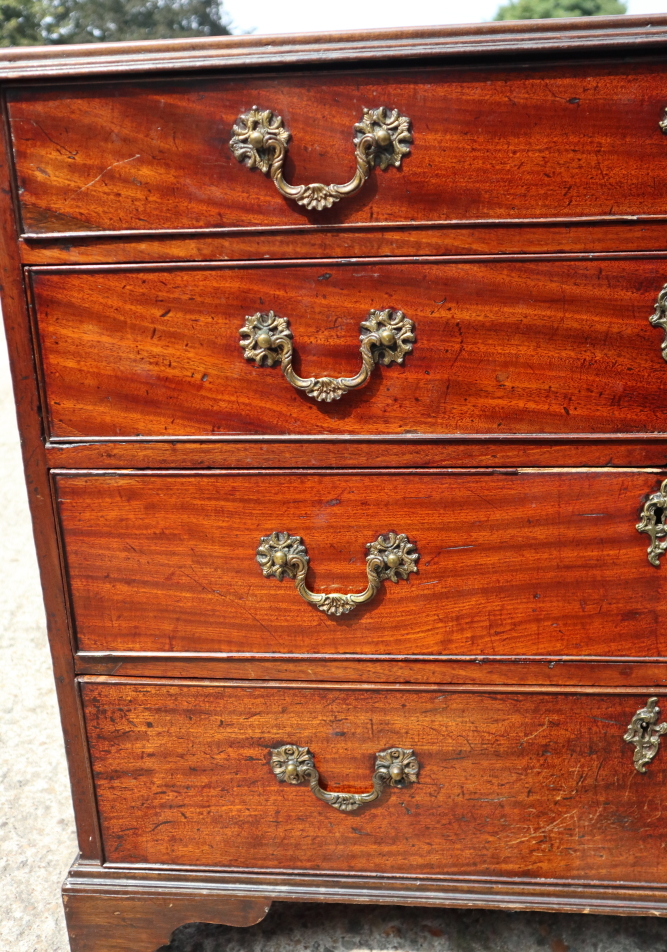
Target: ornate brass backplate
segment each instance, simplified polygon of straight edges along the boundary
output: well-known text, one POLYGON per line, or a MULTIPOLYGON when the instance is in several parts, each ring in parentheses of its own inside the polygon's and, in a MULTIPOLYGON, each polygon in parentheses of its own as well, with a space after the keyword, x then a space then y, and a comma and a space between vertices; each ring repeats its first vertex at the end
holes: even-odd
POLYGON ((662 482, 660 490, 650 495, 643 507, 641 520, 636 526, 637 531, 649 535, 651 543, 647 550, 649 562, 656 567, 660 567, 660 559, 667 549, 667 540, 659 543, 658 539, 667 537, 667 527, 664 521, 667 514, 667 479, 662 482))
POLYGON ((353 142, 355 148, 356 170, 351 180, 342 185, 316 183, 296 186, 288 184, 283 177, 283 167, 291 135, 284 126, 282 118, 254 105, 249 111, 240 115, 233 127, 230 148, 239 162, 246 162, 249 169, 259 168, 264 174, 269 174, 280 193, 309 209, 323 210, 343 198, 354 195, 363 185, 375 165, 384 170, 391 166, 399 168, 403 157, 409 153, 412 140, 409 119, 397 110, 383 107, 369 109, 364 107, 361 120, 355 124, 353 142))
POLYGON ((407 580, 410 573, 417 572, 416 562, 420 556, 406 535, 392 532, 379 536, 375 542, 367 544, 368 554, 366 558, 368 583, 367 588, 361 593, 344 594, 340 593, 316 594, 308 590, 305 583, 309 559, 301 537, 292 536, 286 532, 275 532, 261 538, 256 557, 265 578, 274 577, 280 581, 286 578, 293 579, 298 593, 310 604, 328 614, 339 615, 348 613, 356 607, 370 601, 379 590, 383 581, 390 580, 396 583, 401 579, 407 580))
POLYGON ((366 320, 361 322, 360 347, 362 367, 353 378, 300 378, 292 368, 293 354, 292 334, 288 318, 278 317, 273 311, 246 316, 245 325, 240 330, 240 345, 247 360, 253 360, 257 366, 272 366, 279 362, 284 376, 294 387, 319 401, 331 402, 349 391, 365 384, 376 364, 390 366, 394 361, 402 366, 404 356, 412 351, 414 337, 414 323, 398 310, 370 310, 366 320))
POLYGON ((661 350, 664 361, 667 361, 667 283, 661 290, 656 301, 654 312, 649 318, 650 324, 654 327, 660 327, 665 333, 665 337, 661 345, 661 350))
POLYGON ((309 748, 288 744, 271 751, 271 768, 279 781, 297 785, 307 780, 311 790, 317 798, 342 812, 352 812, 364 804, 375 801, 380 795, 384 786, 397 787, 404 787, 418 780, 419 764, 413 750, 396 747, 376 753, 375 768, 372 778, 373 791, 362 794, 327 792, 319 786, 319 774, 314 764, 314 758, 309 748))
POLYGON ((651 697, 644 708, 640 709, 634 714, 624 737, 625 741, 635 745, 634 764, 638 772, 645 773, 647 765, 651 762, 658 752, 661 735, 667 733, 667 723, 657 724, 660 714, 657 697, 651 697))

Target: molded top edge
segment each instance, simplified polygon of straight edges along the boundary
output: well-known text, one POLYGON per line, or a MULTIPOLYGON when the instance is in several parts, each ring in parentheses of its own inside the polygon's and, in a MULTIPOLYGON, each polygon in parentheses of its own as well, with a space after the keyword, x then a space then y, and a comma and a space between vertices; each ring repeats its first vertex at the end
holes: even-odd
POLYGON ((0 79, 48 79, 73 76, 102 76, 120 73, 143 73, 167 70, 235 69, 306 64, 326 65, 356 61, 387 63, 389 59, 452 58, 552 51, 558 53, 616 50, 627 52, 667 47, 667 15, 652 16, 626 16, 494 22, 480 24, 322 34, 313 33, 265 36, 237 36, 132 42, 8 48, 0 51, 0 79))

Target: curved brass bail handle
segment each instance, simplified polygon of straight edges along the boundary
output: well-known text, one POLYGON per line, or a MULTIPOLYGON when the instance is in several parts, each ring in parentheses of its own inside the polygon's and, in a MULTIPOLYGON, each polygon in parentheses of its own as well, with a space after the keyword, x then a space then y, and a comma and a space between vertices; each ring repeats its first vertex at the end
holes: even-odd
POLYGON ((412 138, 409 119, 396 110, 383 107, 368 109, 364 106, 362 118, 354 127, 353 141, 355 148, 356 170, 350 181, 342 185, 314 183, 307 185, 294 186, 287 183, 283 175, 283 167, 291 134, 284 127, 282 118, 254 105, 251 110, 239 116, 233 127, 230 148, 240 162, 246 162, 249 169, 259 168, 264 174, 269 174, 280 193, 309 209, 321 210, 330 207, 342 198, 354 195, 368 178, 371 168, 377 165, 383 170, 392 165, 398 168, 404 155, 408 154, 412 138))
POLYGON ((346 393, 365 384, 377 363, 388 366, 395 362, 402 366, 405 355, 411 352, 414 340, 414 323, 406 317, 401 310, 370 310, 367 319, 360 324, 360 350, 363 366, 354 377, 343 377, 301 378, 293 369, 293 337, 288 319, 277 316, 273 311, 256 313, 246 317, 245 324, 240 330, 240 345, 244 352, 244 357, 255 362, 256 366, 272 366, 279 362, 284 376, 294 387, 319 401, 331 402, 338 399, 346 393))
POLYGON ((405 787, 410 783, 418 781, 419 764, 413 750, 396 747, 376 753, 375 768, 372 780, 373 790, 363 794, 328 792, 322 789, 319 784, 319 774, 314 764, 314 758, 309 748, 290 744, 271 750, 271 768, 279 781, 297 785, 307 780, 311 790, 318 799, 343 812, 352 812, 362 805, 378 799, 384 786, 405 787))
POLYGON ((369 601, 377 594, 383 581, 390 580, 396 583, 401 579, 407 580, 410 573, 417 572, 416 563, 419 557, 414 544, 410 543, 406 535, 392 532, 379 536, 376 541, 367 545, 368 553, 366 560, 368 583, 367 588, 359 594, 326 593, 316 594, 308 590, 305 582, 309 559, 301 537, 292 536, 286 532, 274 532, 269 536, 261 537, 256 557, 265 578, 274 577, 280 581, 286 578, 293 579, 298 592, 309 604, 328 614, 339 615, 348 613, 356 607, 369 601))

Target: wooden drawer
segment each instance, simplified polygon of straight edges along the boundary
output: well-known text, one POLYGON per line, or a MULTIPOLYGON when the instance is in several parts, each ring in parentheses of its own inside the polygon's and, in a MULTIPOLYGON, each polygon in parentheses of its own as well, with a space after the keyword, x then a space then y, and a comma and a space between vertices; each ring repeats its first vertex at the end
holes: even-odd
POLYGON ((648 260, 445 262, 312 262, 306 266, 219 267, 215 266, 49 270, 33 272, 32 281, 51 438, 66 441, 75 438, 246 435, 511 434, 624 433, 667 432, 667 366, 661 352, 664 331, 648 323, 667 276, 667 261, 648 260), (303 377, 353 377, 362 367, 359 338, 371 309, 401 310, 414 325, 412 350, 389 348, 403 363, 375 364, 365 384, 328 403, 293 386, 280 371, 279 324, 270 324, 269 349, 279 363, 269 367, 257 344, 263 328, 252 330, 254 360, 244 359, 240 330, 252 314, 272 312, 289 320, 293 335, 294 369, 303 377))
POLYGON ((633 765, 634 746, 623 739, 633 715, 648 702, 644 694, 472 693, 434 689, 316 686, 285 683, 260 686, 219 682, 143 682, 87 678, 81 685, 106 862, 294 870, 362 872, 433 877, 448 875, 642 883, 664 883, 667 869, 661 813, 667 772, 664 748, 641 775, 633 765), (393 748, 411 749, 419 764, 418 781, 393 789, 385 785, 377 801, 345 813, 316 798, 306 784, 279 782, 270 765, 271 752, 287 745, 309 748, 323 788, 330 792, 370 793, 376 753, 393 748))
POLYGON ((97 233, 108 231, 195 230, 297 225, 310 222, 363 224, 600 216, 663 215, 667 180, 667 144, 659 127, 667 102, 667 72, 663 63, 651 61, 502 67, 366 70, 208 78, 144 82, 115 80, 111 96, 106 82, 9 89, 8 104, 24 233, 33 235, 97 233), (399 171, 375 172, 357 195, 321 212, 309 211, 280 195, 270 180, 238 163, 229 148, 232 125, 255 104, 279 114, 292 135, 286 173, 289 183, 346 182, 355 170, 353 135, 365 107, 394 107, 411 120, 414 142, 399 171))
POLYGON ((55 482, 74 625, 79 649, 93 651, 202 652, 334 655, 658 658, 667 654, 667 566, 656 568, 647 561, 648 537, 635 531, 643 503, 665 476, 643 471, 468 472, 362 471, 319 473, 290 470, 256 473, 58 473, 55 482), (302 537, 311 563, 305 583, 316 593, 362 592, 367 585, 366 548, 385 532, 404 533, 421 556, 406 581, 382 582, 374 599, 344 615, 327 614, 306 602, 289 578, 264 577, 255 555, 261 540, 276 531, 302 537))

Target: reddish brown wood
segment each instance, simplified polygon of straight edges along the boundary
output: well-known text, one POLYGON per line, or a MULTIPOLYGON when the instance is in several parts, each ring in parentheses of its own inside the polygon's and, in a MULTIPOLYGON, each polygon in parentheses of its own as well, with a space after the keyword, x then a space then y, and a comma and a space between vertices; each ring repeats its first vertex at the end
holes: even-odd
POLYGON ((594 55, 601 52, 614 55, 636 52, 657 52, 667 47, 667 19, 660 15, 647 16, 597 17, 593 22, 582 19, 488 23, 469 25, 335 33, 321 36, 312 33, 274 36, 242 36, 94 44, 3 49, 0 64, 0 78, 53 78, 66 76, 116 75, 120 72, 145 74, 152 71, 214 69, 218 72, 247 67, 260 68, 312 63, 321 68, 325 64, 352 62, 367 63, 440 58, 444 61, 475 58, 480 61, 506 56, 528 58, 544 62, 545 56, 594 55))
POLYGON ((667 573, 648 564, 647 539, 635 530, 642 503, 664 477, 652 472, 612 471, 497 473, 392 472, 320 473, 270 471, 265 473, 58 474, 57 493, 79 647, 85 650, 400 655, 658 657, 667 654, 665 615, 667 573), (254 556, 261 537, 280 530, 303 537, 310 557, 309 584, 314 591, 361 591, 366 587, 365 546, 389 530, 405 533, 419 547, 419 572, 407 582, 385 585, 372 603, 343 617, 328 616, 305 603, 290 582, 264 578, 254 556))
POLYGON ((439 683, 451 690, 457 685, 468 690, 491 685, 509 685, 508 690, 539 685, 545 690, 559 690, 566 686, 588 692, 603 686, 606 690, 625 690, 629 687, 649 690, 667 686, 667 665, 660 660, 611 662, 594 660, 533 659, 463 658, 417 660, 405 656, 390 660, 351 656, 287 656, 231 657, 223 655, 185 656, 174 652, 161 655, 157 653, 79 652, 75 660, 77 673, 133 677, 285 680, 338 682, 439 683))
POLYGON ((256 38, 0 52, 0 77, 24 78, 8 91, 18 166, 1 169, 2 289, 33 514, 82 852, 65 885, 75 952, 152 952, 184 921, 256 922, 274 897, 655 914, 667 913, 661 800, 665 746, 643 777, 622 737, 633 711, 666 685, 663 571, 650 566, 635 524, 643 501, 667 473, 663 336, 647 322, 667 275, 667 141, 657 127, 667 104, 667 17, 478 26, 319 38, 256 38), (286 173, 290 181, 341 180, 352 171, 351 129, 363 103, 396 105, 414 120, 415 146, 400 172, 374 173, 358 198, 317 216, 282 200, 268 180, 234 162, 227 147, 231 123, 254 99, 282 113, 294 135, 286 173), (273 306, 291 318, 302 373, 342 375, 358 368, 358 323, 371 306, 403 307, 417 324, 417 345, 403 367, 383 370, 356 396, 327 408, 296 397, 277 370, 256 370, 243 361, 236 333, 246 313, 273 306), (314 590, 360 590, 365 580, 364 545, 383 530, 407 531, 422 552, 418 576, 384 590, 367 610, 336 621, 302 603, 292 584, 263 579, 254 557, 259 535, 284 527, 307 540, 314 590), (422 761, 422 782, 413 790, 388 792, 375 807, 347 817, 314 800, 307 788, 280 786, 267 768, 267 750, 295 730, 314 749, 325 785, 368 790, 374 751, 391 743, 414 744, 422 761), (83 677, 97 788, 93 787, 73 664, 83 677), (36 308, 31 340, 21 264, 34 265, 36 308), (38 238, 19 241, 13 215, 19 205, 38 238), (51 507, 59 492, 60 527, 51 507))
POLYGON ((662 62, 641 61, 467 69, 461 67, 325 72, 142 82, 114 82, 112 96, 106 83, 11 89, 9 107, 25 234, 266 226, 306 222, 339 223, 664 214, 663 196, 667 190, 667 144, 658 127, 667 101, 667 73, 662 62), (359 194, 324 213, 310 213, 283 199, 270 181, 239 164, 229 150, 230 130, 237 116, 255 103, 281 114, 293 136, 287 169, 290 181, 348 181, 354 168, 351 134, 364 106, 388 104, 411 117, 415 146, 399 172, 374 173, 359 194))
MULTIPOLYGON (((23 279, 18 253, 7 143, 4 134, 0 141, 0 281, 3 315, 12 375, 29 503, 38 558, 55 680, 73 796, 79 849, 83 858, 100 858, 99 832, 78 696, 73 676, 73 663, 52 501, 41 426, 41 411, 23 279)), ((26 673, 32 660, 26 657, 26 673)))
POLYGON ((437 225, 378 226, 368 222, 366 226, 340 225, 336 226, 300 225, 282 229, 235 230, 231 233, 205 236, 177 236, 167 233, 150 237, 97 236, 89 238, 72 236, 65 239, 20 240, 19 247, 23 263, 33 265, 87 264, 100 262, 207 261, 261 258, 280 259, 343 255, 347 257, 376 256, 548 253, 605 253, 618 249, 628 252, 663 252, 667 244, 667 222, 661 218, 639 217, 627 220, 543 222, 457 223, 442 222, 437 225))
POLYGON ((628 722, 645 700, 642 695, 609 696, 462 694, 425 690, 306 688, 289 683, 266 687, 202 683, 98 682, 84 679, 83 692, 107 861, 291 871, 350 872, 421 876, 479 875, 482 855, 485 876, 646 883, 662 882, 667 871, 660 817, 666 770, 665 750, 659 753, 644 776, 636 772, 632 760, 633 747, 622 741, 628 722), (386 790, 375 804, 346 815, 317 800, 307 787, 278 783, 269 766, 270 749, 290 742, 311 748, 324 789, 360 792, 369 789, 375 753, 391 746, 413 747, 421 765, 418 783, 405 790, 386 790))
POLYGON ((492 261, 472 263, 311 262, 305 265, 45 272, 32 273, 52 437, 234 434, 317 434, 598 433, 667 432, 667 367, 659 349, 664 333, 648 324, 658 293, 667 279, 667 260, 492 261), (295 368, 304 376, 353 376, 361 366, 358 331, 370 308, 401 308, 416 324, 416 344, 402 366, 376 367, 368 384, 330 404, 317 402, 293 388, 277 368, 258 367, 244 359, 238 332, 248 314, 271 309, 290 319, 297 357, 295 368))
POLYGON ((118 864, 104 865, 75 862, 71 868, 64 887, 66 894, 86 890, 89 895, 95 890, 119 898, 131 891, 142 896, 149 890, 155 894, 173 895, 175 886, 182 894, 184 889, 206 889, 209 895, 222 897, 264 897, 268 899, 326 902, 377 903, 407 905, 501 908, 513 910, 525 909, 587 913, 663 916, 667 914, 667 891, 662 884, 645 885, 566 882, 545 878, 535 880, 481 877, 476 878, 451 876, 391 876, 268 872, 210 869, 201 870, 166 866, 144 868, 118 864))
POLYGON ((628 437, 540 439, 506 439, 495 435, 482 439, 453 438, 441 440, 410 438, 386 440, 373 439, 357 441, 344 438, 333 440, 221 440, 217 438, 208 442, 166 440, 158 441, 140 440, 60 442, 47 444, 47 458, 51 467, 106 469, 147 468, 271 468, 280 467, 293 468, 296 461, 302 466, 315 468, 370 467, 376 466, 379 453, 397 467, 465 467, 476 466, 496 468, 585 466, 590 467, 663 467, 667 465, 667 442, 659 437, 628 437))
POLYGON ((260 899, 240 898, 220 895, 214 896, 207 890, 162 890, 131 895, 108 890, 100 894, 76 890, 66 886, 62 892, 71 950, 75 952, 157 952, 158 948, 167 945, 172 934, 179 926, 191 921, 213 922, 237 926, 249 926, 264 918, 271 903, 260 899))

